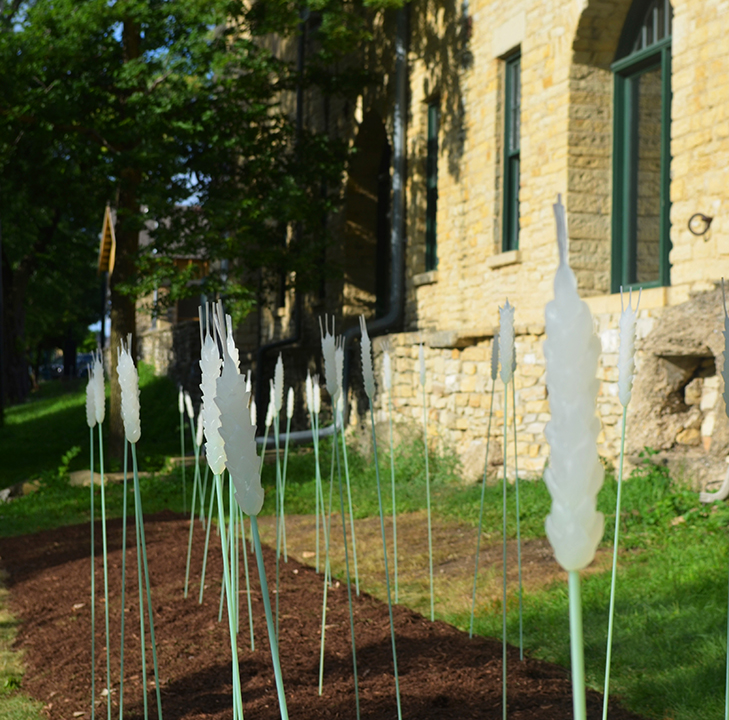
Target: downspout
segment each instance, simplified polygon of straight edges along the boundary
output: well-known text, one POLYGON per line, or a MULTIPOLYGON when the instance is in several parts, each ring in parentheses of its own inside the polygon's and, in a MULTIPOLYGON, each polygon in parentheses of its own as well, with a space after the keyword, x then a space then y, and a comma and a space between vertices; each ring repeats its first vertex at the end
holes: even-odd
MULTIPOLYGON (((391 258, 390 296, 388 311, 386 315, 367 324, 368 334, 372 337, 383 334, 400 326, 403 314, 404 282, 405 190, 407 102, 407 38, 408 26, 407 5, 397 10, 397 24, 395 44, 396 61, 395 76, 395 99, 393 117, 393 160, 392 193, 391 258)), ((352 341, 362 334, 358 323, 344 332, 345 359, 343 380, 345 399, 347 395, 351 349, 352 341)))

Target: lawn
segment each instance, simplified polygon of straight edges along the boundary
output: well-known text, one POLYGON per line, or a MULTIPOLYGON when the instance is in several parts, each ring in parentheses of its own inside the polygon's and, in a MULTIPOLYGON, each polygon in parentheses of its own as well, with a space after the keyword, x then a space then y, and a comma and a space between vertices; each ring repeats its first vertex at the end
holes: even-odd
MULTIPOLYGON (((627 707, 650 718, 680 720, 719 717, 724 706, 727 606, 727 531, 729 510, 723 503, 702 507, 695 492, 674 483, 663 468, 653 465, 648 453, 643 466, 625 483, 611 691, 627 707)), ((64 467, 83 466, 88 450, 88 433, 83 408, 83 387, 58 383, 44 387, 30 403, 9 410, 7 426, 0 431, 0 449, 10 462, 4 465, 1 486, 32 477, 41 477, 41 490, 0 507, 0 534, 9 535, 89 520, 88 489, 68 487, 64 467), (45 438, 42 447, 34 448, 37 437, 45 438)), ((569 666, 569 640, 566 583, 554 582, 524 596, 524 638, 528 654, 569 666)), ((165 456, 178 453, 179 433, 175 387, 142 368, 142 438, 139 444, 141 469, 162 469, 165 456)), ((457 461, 444 450, 431 460, 435 523, 477 523, 480 488, 459 482, 457 461)), ((591 686, 600 690, 603 682, 610 572, 586 573, 583 584, 587 678, 591 686)), ((400 443, 396 452, 398 513, 420 512, 425 506, 424 464, 418 435, 400 443)), ((287 513, 314 513, 314 456, 310 448, 300 448, 290 456, 286 495, 287 513)), ((356 451, 350 439, 348 459, 356 517, 365 519, 378 513, 373 464, 356 451)), ((182 509, 181 475, 179 469, 141 479, 146 512, 182 509)), ((521 483, 522 539, 541 538, 551 499, 542 481, 521 483)), ((500 543, 502 487, 497 483, 486 488, 485 543, 500 543)), ((616 484, 609 472, 598 502, 607 519, 603 547, 612 547, 616 484)), ((478 633, 501 637, 501 607, 493 603, 480 608, 475 624, 478 633)), ((107 507, 111 516, 121 513, 122 492, 120 485, 109 485, 107 507)), ((390 506, 390 459, 381 452, 381 470, 388 513, 390 506)), ((331 465, 331 440, 322 441, 322 475, 328 484, 331 465)), ((0 690, 17 703, 18 672, 13 669, 11 682, 0 690)), ((513 487, 509 491, 509 535, 515 536, 515 499, 513 487)), ((441 618, 467 629, 468 615, 442 612, 441 618)), ((274 484, 274 466, 264 465, 264 484, 269 490, 274 484)), ((510 611, 509 638, 518 637, 517 614, 510 611)), ((36 717, 33 705, 3 717, 36 717)), ((268 492, 263 514, 271 514, 273 493, 268 492)), ((12 623, 5 622, 1 628, 6 647, 12 623)), ((377 584, 364 577, 361 585, 377 593, 377 584)), ((191 495, 192 472, 187 472, 188 499, 191 495)))

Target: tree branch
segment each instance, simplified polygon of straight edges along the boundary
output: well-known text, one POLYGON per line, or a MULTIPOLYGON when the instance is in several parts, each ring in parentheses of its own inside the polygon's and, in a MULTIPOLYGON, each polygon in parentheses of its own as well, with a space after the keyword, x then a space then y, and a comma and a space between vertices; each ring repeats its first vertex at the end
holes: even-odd
MULTIPOLYGON (((74 123, 68 124, 51 122, 52 128, 65 132, 69 132, 76 133, 90 137, 97 141, 97 143, 115 154, 120 153, 122 149, 116 147, 104 138, 97 130, 74 123)), ((0 115, 12 118, 27 125, 37 125, 39 121, 36 117, 29 115, 16 115, 6 108, 0 107, 0 115)))

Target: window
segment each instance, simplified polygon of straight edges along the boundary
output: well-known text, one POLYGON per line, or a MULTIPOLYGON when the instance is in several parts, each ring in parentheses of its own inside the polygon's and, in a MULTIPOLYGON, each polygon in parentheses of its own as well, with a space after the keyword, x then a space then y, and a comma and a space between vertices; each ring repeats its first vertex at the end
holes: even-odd
POLYGON ((515 54, 505 60, 504 164, 503 181, 503 198, 502 251, 518 250, 519 230, 519 196, 520 174, 520 121, 521 99, 520 54, 515 54))
POLYGON ((439 112, 437 103, 428 104, 427 135, 426 187, 425 272, 435 270, 438 264, 437 249, 437 230, 436 226, 438 190, 437 168, 438 148, 438 128, 439 112))
POLYGON ((670 248, 670 164, 671 54, 672 9, 668 0, 636 1, 628 15, 615 62, 612 66, 615 80, 615 110, 613 166, 613 242, 611 290, 616 293, 620 287, 652 287, 670 284, 669 252, 670 248))

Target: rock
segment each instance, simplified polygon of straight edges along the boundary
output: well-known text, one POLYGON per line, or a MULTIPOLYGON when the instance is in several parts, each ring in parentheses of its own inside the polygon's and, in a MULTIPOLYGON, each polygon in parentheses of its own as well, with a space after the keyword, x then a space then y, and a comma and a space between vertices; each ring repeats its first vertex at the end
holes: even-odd
POLYGON ((687 428, 677 434, 676 438, 676 442, 685 445, 698 445, 701 440, 701 434, 699 430, 695 428, 687 428))
POLYGON ((722 377, 724 340, 722 332, 725 317, 719 289, 692 297, 685 303, 664 309, 645 338, 637 340, 637 370, 627 424, 626 455, 636 457, 645 446, 657 450, 672 472, 701 485, 710 485, 721 481, 726 471, 725 457, 729 451, 729 422, 720 397, 724 390, 722 377), (713 410, 715 417, 710 436, 702 439, 701 427, 709 428, 710 423, 704 424, 712 400, 716 401, 713 410))

